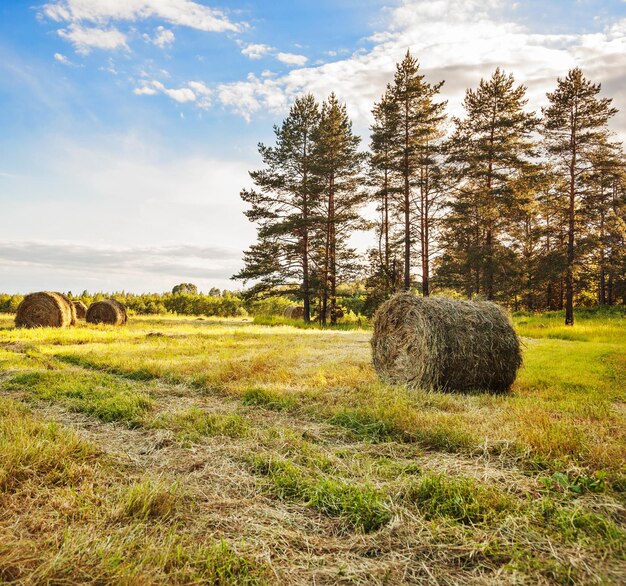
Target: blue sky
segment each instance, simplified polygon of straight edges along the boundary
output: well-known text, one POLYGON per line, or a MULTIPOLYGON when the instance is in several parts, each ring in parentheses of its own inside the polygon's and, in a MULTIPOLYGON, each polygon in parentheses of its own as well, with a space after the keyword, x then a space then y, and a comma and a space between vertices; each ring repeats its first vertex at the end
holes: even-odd
MULTIPOLYGON (((240 267, 241 251, 254 240, 254 230, 243 216, 238 191, 248 184, 247 170, 257 167, 256 143, 272 139, 272 125, 280 122, 294 96, 309 90, 322 99, 334 90, 345 103, 366 145, 370 108, 392 76, 394 65, 409 47, 420 60, 424 71, 431 81, 447 80, 443 90, 452 114, 460 115, 463 92, 500 65, 527 85, 531 108, 540 108, 557 77, 578 64, 592 80, 602 82, 605 93, 621 111, 626 108, 626 4, 621 0, 540 1, 536 0, 360 0, 276 1, 148 0, 0 0, 0 291, 59 290, 168 290, 177 282, 191 280, 202 288, 239 286, 227 278, 240 267)), ((626 137, 626 117, 622 111, 613 125, 621 138, 626 137)))

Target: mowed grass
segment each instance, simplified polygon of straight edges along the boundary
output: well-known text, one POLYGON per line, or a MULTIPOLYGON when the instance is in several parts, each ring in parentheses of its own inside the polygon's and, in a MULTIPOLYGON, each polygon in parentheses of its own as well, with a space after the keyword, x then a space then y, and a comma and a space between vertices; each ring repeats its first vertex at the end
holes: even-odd
MULTIPOLYGON (((308 572, 320 571, 321 580, 375 583, 427 580, 456 583, 473 580, 538 583, 621 582, 626 551, 626 321, 621 312, 596 312, 580 319, 573 328, 564 328, 561 315, 516 316, 516 326, 524 341, 524 364, 510 395, 435 393, 381 384, 371 366, 368 330, 301 329, 274 319, 266 326, 247 320, 133 317, 126 328, 79 326, 71 329, 15 330, 10 316, 0 316, 0 399, 9 411, 43 432, 30 433, 47 447, 16 442, 8 426, 0 427, 0 451, 13 444, 4 469, 0 457, 0 499, 11 489, 13 508, 6 519, 19 520, 20 487, 37 485, 38 507, 50 516, 44 497, 51 490, 74 495, 68 515, 82 519, 65 538, 33 537, 39 555, 33 555, 14 534, 0 550, 0 581, 53 582, 74 563, 79 573, 96 568, 102 583, 185 583, 257 583, 268 579, 266 541, 242 556, 229 544, 189 538, 203 517, 192 517, 194 492, 202 495, 202 477, 184 475, 165 479, 155 472, 146 476, 100 473, 111 468, 108 457, 60 426, 39 420, 28 411, 48 404, 83 413, 98 422, 123 426, 129 433, 169 433, 181 454, 222 449, 238 467, 242 485, 255 484, 258 497, 302 516, 302 528, 321 518, 317 537, 280 537, 281 577, 292 562, 301 584, 315 581, 308 572), (337 534, 375 540, 364 554, 360 545, 340 563, 334 554, 305 562, 299 557, 312 546, 307 539, 333 540, 337 534), (138 553, 127 563, 120 561, 125 546, 138 553), (77 559, 83 546, 95 553, 84 563, 77 559), (77 494, 98 492, 98 501, 75 499, 77 494), (170 549, 160 555, 156 547, 160 539, 170 549), (425 556, 421 561, 409 552, 419 550, 425 556), (380 556, 380 570, 371 565, 380 556), (436 553, 451 549, 452 557, 436 553)), ((250 488, 242 489, 242 503, 250 499, 250 488)), ((250 523, 254 527, 268 525, 268 518, 250 523)))
POLYGON ((0 397, 0 584, 221 584, 261 584, 267 581, 263 565, 238 554, 225 542, 208 538, 197 540, 175 528, 189 521, 190 503, 184 503, 178 486, 139 477, 132 470, 121 470, 94 446, 80 439, 74 432, 34 416, 26 405, 18 401, 0 397))
POLYGON ((452 452, 482 449, 526 459, 529 465, 562 471, 570 467, 621 474, 625 465, 626 327, 624 317, 598 317, 580 321, 574 328, 564 329, 555 318, 518 318, 519 329, 524 338, 524 364, 511 395, 497 396, 486 394, 460 395, 412 391, 379 383, 370 363, 369 330, 338 331, 302 330, 287 326, 263 327, 246 321, 134 318, 126 329, 88 328, 19 332, 6 327, 0 333, 7 346, 18 343, 35 345, 39 359, 110 373, 135 381, 159 380, 188 386, 191 390, 239 397, 247 404, 266 404, 268 408, 304 412, 355 432, 355 437, 377 441, 384 437, 452 452))

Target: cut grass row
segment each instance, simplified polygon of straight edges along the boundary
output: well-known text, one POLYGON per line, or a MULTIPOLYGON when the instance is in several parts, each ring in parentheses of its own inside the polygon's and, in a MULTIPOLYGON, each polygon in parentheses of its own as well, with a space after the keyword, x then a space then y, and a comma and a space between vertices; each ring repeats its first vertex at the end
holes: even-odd
MULTIPOLYGON (((331 459, 317 446, 288 430, 256 429, 241 415, 230 413, 222 414, 206 413, 196 407, 173 413, 164 413, 152 419, 137 419, 137 404, 146 409, 150 402, 136 403, 128 398, 133 392, 128 383, 121 382, 122 389, 113 391, 117 377, 95 373, 80 373, 62 372, 23 373, 10 380, 8 389, 27 389, 41 398, 66 402, 72 407, 106 421, 117 420, 171 430, 184 445, 199 442, 205 437, 223 436, 235 438, 253 435, 259 443, 279 457, 257 457, 250 462, 251 470, 256 474, 269 477, 277 494, 306 504, 325 514, 343 519, 352 527, 366 531, 376 530, 391 520, 392 503, 415 507, 426 519, 444 517, 457 522, 469 524, 483 523, 502 512, 513 510, 511 498, 499 490, 483 486, 468 478, 447 478, 439 474, 414 470, 412 480, 402 482, 391 490, 375 488, 358 480, 364 476, 362 463, 354 470, 337 465, 338 459, 334 454, 331 459), (102 388, 92 393, 98 382, 102 388), (76 385, 72 384, 73 377, 80 382, 76 385), (295 455, 297 464, 288 458, 295 455), (117 405, 114 410, 109 409, 111 404, 117 405)), ((616 541, 624 537, 613 520, 591 512, 576 509, 568 514, 568 505, 551 508, 543 502, 546 521, 551 516, 554 524, 564 536, 596 537, 616 541)), ((356 421, 358 435, 379 441, 394 438, 370 422, 356 421)), ((130 508, 149 512, 151 507, 131 496, 130 508)), ((355 420, 341 417, 340 425, 355 429, 355 420)), ((578 484, 572 481, 568 486, 581 488, 585 485, 579 480, 578 484)), ((260 396, 257 392, 254 396, 257 404, 260 396)), ((593 489, 597 491, 602 485, 597 483, 593 489)))
MULTIPOLYGON (((235 380, 235 386, 211 387, 214 391, 240 398, 244 404, 300 413, 351 431, 357 439, 370 442, 393 441, 416 443, 426 448, 450 452, 487 453, 521 463, 527 470, 588 474, 605 473, 617 490, 624 486, 625 436, 622 419, 612 406, 619 397, 619 381, 613 380, 622 367, 606 356, 585 375, 568 374, 559 384, 568 391, 560 395, 555 393, 548 362, 554 359, 554 352, 552 358, 539 356, 534 369, 526 374, 528 380, 535 372, 541 373, 537 379, 519 383, 526 393, 507 397, 477 395, 464 397, 433 393, 407 393, 403 390, 378 384, 358 385, 348 388, 299 389, 261 386, 243 387, 235 380), (503 417, 500 428, 487 427, 497 414, 503 417), (603 380, 615 382, 617 388, 608 392, 603 380), (575 376, 579 383, 569 383, 575 376)), ((124 420, 131 423, 152 407, 150 397, 134 390, 130 383, 135 380, 158 379, 179 383, 190 382, 183 377, 166 373, 160 376, 131 368, 121 369, 77 354, 39 352, 42 362, 60 360, 60 370, 17 374, 9 382, 15 387, 29 388, 43 398, 63 397, 71 407, 97 416, 103 420, 124 420), (90 369, 96 378, 75 369, 64 372, 63 363, 90 369), (122 376, 131 382, 125 383, 102 369, 122 376)), ((194 388, 206 389, 205 383, 194 381, 194 388)))
POLYGON ((142 478, 128 470, 121 470, 94 446, 80 439, 71 431, 33 416, 26 405, 17 401, 0 397, 0 581, 4 584, 65 584, 69 583, 182 584, 194 583, 229 584, 260 584, 266 582, 267 574, 263 566, 237 553, 227 543, 208 539, 198 542, 176 528, 187 519, 192 503, 186 501, 176 485, 155 478, 142 478))

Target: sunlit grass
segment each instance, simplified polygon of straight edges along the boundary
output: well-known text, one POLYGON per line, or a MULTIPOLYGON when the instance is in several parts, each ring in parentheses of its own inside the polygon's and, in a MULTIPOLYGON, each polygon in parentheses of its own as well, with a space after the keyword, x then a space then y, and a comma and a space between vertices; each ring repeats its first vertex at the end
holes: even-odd
MULTIPOLYGON (((562 339, 560 315, 516 317, 520 333, 525 335, 524 364, 511 395, 502 397, 485 394, 461 395, 412 391, 379 383, 370 362, 369 331, 339 331, 303 330, 283 325, 268 328, 242 320, 196 320, 177 317, 132 319, 128 328, 93 328, 29 330, 0 329, 0 342, 26 344, 45 359, 115 373, 137 381, 156 379, 188 385, 194 389, 239 397, 247 404, 303 411, 352 431, 360 438, 377 441, 383 429, 383 436, 448 451, 470 450, 480 446, 509 449, 517 455, 525 453, 537 465, 564 468, 570 465, 618 471, 624 468, 625 419, 622 404, 626 395, 623 318, 612 314, 579 320, 569 331, 571 339, 562 339)), ((6 349, 0 359, 23 364, 24 360, 6 349)))
MULTIPOLYGON (((288 508, 267 513, 280 519, 285 510, 303 510, 303 522, 330 524, 332 535, 369 537, 399 549, 419 523, 419 548, 468 550, 467 557, 449 562, 457 569, 486 559, 505 577, 533 583, 592 576, 579 568, 604 566, 609 576, 623 551, 623 493, 626 489, 626 360, 624 323, 617 312, 580 316, 573 328, 565 329, 560 315, 516 316, 518 330, 524 337, 524 364, 510 395, 425 392, 380 383, 371 365, 369 330, 299 329, 283 323, 268 327, 243 319, 197 319, 174 316, 132 318, 126 328, 85 325, 68 329, 14 330, 11 316, 0 316, 0 421, 0 495, 15 494, 11 519, 23 523, 20 503, 35 497, 38 507, 52 518, 59 513, 47 499, 54 490, 54 503, 67 507, 51 534, 56 537, 67 524, 64 543, 38 536, 38 552, 28 549, 0 526, 0 581, 26 579, 38 568, 37 580, 52 582, 78 578, 74 571, 101 576, 104 583, 259 583, 265 574, 263 568, 235 553, 229 545, 186 537, 190 526, 201 532, 221 518, 197 516, 183 483, 222 482, 220 471, 194 472, 211 463, 212 450, 220 450, 239 467, 245 486, 242 498, 248 505, 256 486, 265 510, 275 502, 288 508), (6 398, 16 398, 55 413, 49 402, 88 415, 79 421, 126 433, 142 442, 154 434, 168 452, 190 458, 177 482, 143 470, 132 479, 112 469, 96 449, 59 424, 34 420, 25 405, 6 398), (480 479, 479 469, 487 462, 498 474, 480 479), (569 564, 570 556, 582 556, 581 567, 569 564)), ((161 453, 146 445, 146 461, 160 466, 161 453)), ((285 534, 285 551, 300 539, 289 526, 285 534)), ((315 539, 322 542, 325 534, 316 527, 315 539)))

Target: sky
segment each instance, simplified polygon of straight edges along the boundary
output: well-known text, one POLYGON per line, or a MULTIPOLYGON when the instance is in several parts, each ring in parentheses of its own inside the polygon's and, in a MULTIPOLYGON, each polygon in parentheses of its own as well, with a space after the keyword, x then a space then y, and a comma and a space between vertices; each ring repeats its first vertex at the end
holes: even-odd
POLYGON ((295 97, 309 91, 322 101, 333 90, 346 105, 365 149, 373 104, 379 98, 408 48, 418 59, 429 82, 445 81, 441 95, 448 100, 450 116, 462 116, 463 93, 500 66, 528 87, 529 109, 539 109, 547 103, 545 95, 571 67, 579 66, 592 82, 602 82, 602 95, 611 98, 620 112, 611 125, 620 140, 626 140, 626 0, 228 0, 0 0, 0 292, 23 293, 35 290, 163 292, 182 282, 194 282, 204 292, 215 286, 234 290, 243 286, 229 278, 242 267, 242 251, 255 241, 255 230, 245 217, 239 191, 250 186, 248 171, 260 167, 257 144, 273 142, 273 126, 281 122, 295 97))

